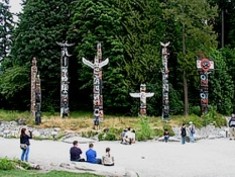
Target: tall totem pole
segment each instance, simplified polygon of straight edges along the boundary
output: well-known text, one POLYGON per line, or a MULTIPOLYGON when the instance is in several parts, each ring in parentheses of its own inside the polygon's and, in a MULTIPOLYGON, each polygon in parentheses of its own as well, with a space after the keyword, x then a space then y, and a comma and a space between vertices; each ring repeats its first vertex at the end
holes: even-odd
POLYGON ((141 84, 140 87, 140 93, 130 93, 130 96, 136 98, 140 98, 140 114, 141 116, 145 116, 146 114, 146 110, 147 106, 146 102, 146 98, 154 96, 154 93, 146 93, 146 86, 145 84, 141 84))
POLYGON ((162 84, 163 82, 162 91, 162 109, 162 119, 168 119, 169 117, 169 89, 168 76, 169 78, 168 72, 169 74, 168 65, 168 59, 169 53, 167 47, 169 46, 170 42, 169 42, 165 44, 161 42, 160 43, 162 47, 162 63, 163 67, 162 72, 162 84))
POLYGON ((108 64, 109 60, 108 58, 103 61, 102 60, 102 54, 101 43, 98 43, 97 46, 97 55, 95 56, 94 63, 93 63, 89 61, 84 58, 82 58, 83 63, 93 69, 93 107, 94 111, 93 114, 94 118, 94 122, 95 124, 99 124, 100 120, 103 119, 104 116, 103 111, 103 105, 102 86, 102 67, 108 64))
POLYGON ((72 56, 70 54, 69 56, 68 50, 67 48, 74 45, 75 44, 68 44, 67 41, 64 43, 56 42, 60 47, 61 45, 61 78, 60 101, 60 115, 63 119, 64 118, 68 116, 69 116, 69 87, 68 72, 68 68, 69 64, 68 57, 72 56))
POLYGON ((37 61, 35 57, 34 57, 32 61, 31 72, 31 112, 34 118, 35 118, 35 122, 37 125, 41 123, 41 84, 40 75, 38 74, 37 61))
POLYGON ((210 72, 208 71, 212 71, 214 68, 214 62, 206 58, 201 58, 197 60, 197 66, 200 76, 200 97, 201 109, 201 113, 204 114, 208 112, 208 75, 210 72))

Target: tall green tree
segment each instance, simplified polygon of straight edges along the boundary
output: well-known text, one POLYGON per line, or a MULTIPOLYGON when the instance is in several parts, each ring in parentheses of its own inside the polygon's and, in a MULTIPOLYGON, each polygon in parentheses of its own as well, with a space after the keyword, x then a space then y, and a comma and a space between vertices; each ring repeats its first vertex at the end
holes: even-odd
POLYGON ((123 53, 124 49, 119 36, 123 34, 121 21, 122 21, 123 12, 119 9, 115 0, 108 1, 104 0, 86 0, 82 1, 77 1, 73 10, 73 22, 72 22, 69 34, 69 39, 73 39, 77 45, 74 52, 75 54, 78 68, 77 71, 77 84, 79 91, 77 101, 85 105, 89 104, 91 109, 92 107, 93 71, 82 63, 82 56, 94 63, 94 58, 96 54, 96 44, 101 41, 102 47, 103 60, 109 58, 109 64, 103 68, 103 90, 104 108, 110 112, 117 112, 114 110, 119 110, 119 112, 123 112, 128 106, 126 99, 129 96, 127 86, 125 79, 125 74, 122 69, 124 56, 123 53))
MULTIPOLYGON (((160 18, 161 14, 161 10, 158 2, 153 0, 136 0, 138 1, 125 0, 121 1, 119 0, 119 7, 122 11, 124 13, 122 21, 123 28, 125 33, 120 37, 125 50, 124 51, 124 64, 123 68, 125 72, 127 77, 125 78, 129 86, 129 92, 139 92, 140 84, 147 84, 147 91, 156 93, 154 97, 148 100, 148 115, 158 114, 161 109, 161 69, 162 65, 161 62, 160 45, 160 41, 165 42, 167 41, 164 38, 164 24, 160 18)), ((139 104, 133 104, 134 103, 139 103, 138 99, 132 99, 132 104, 139 109, 139 104)), ((133 106, 132 109, 138 112, 133 106)))
POLYGON ((207 1, 201 0, 191 0, 193 1, 181 0, 177 1, 173 0, 169 0, 163 3, 162 3, 164 18, 168 23, 174 24, 174 28, 178 33, 177 38, 174 39, 173 43, 178 43, 179 48, 176 49, 177 55, 177 64, 178 76, 182 78, 182 82, 184 94, 184 115, 187 116, 189 111, 189 89, 189 81, 197 81, 196 77, 197 75, 195 65, 195 61, 199 51, 204 51, 202 52, 206 54, 211 47, 215 48, 217 45, 215 32, 213 31, 213 27, 211 23, 215 18, 217 14, 217 8, 209 5, 207 1))
POLYGON ((232 79, 232 77, 229 73, 229 69, 226 63, 225 55, 223 56, 221 51, 216 50, 212 50, 210 54, 211 58, 214 60, 215 64, 215 70, 211 73, 209 81, 210 81, 209 94, 209 102, 211 99, 211 104, 217 107, 218 112, 223 113, 221 114, 229 115, 231 114, 233 110, 234 94, 234 83, 232 79))
MULTIPOLYGON (((70 0, 53 0, 49 1, 41 0, 30 1, 24 1, 23 11, 19 18, 19 23, 14 33, 14 41, 11 52, 11 58, 8 63, 8 67, 10 66, 14 68, 20 66, 28 68, 23 70, 28 77, 24 82, 30 84, 30 71, 32 58, 36 57, 38 61, 38 66, 41 77, 42 83, 42 91, 43 109, 51 107, 52 108, 59 108, 59 100, 60 96, 59 92, 60 84, 60 55, 61 51, 59 46, 55 43, 58 41, 59 42, 66 40, 67 33, 70 20, 70 0)), ((30 94, 27 87, 21 89, 24 89, 25 100, 27 100, 28 104, 23 104, 29 106, 29 101, 30 94)), ((11 85, 18 85, 17 80, 11 85)), ((16 101, 20 103, 21 99, 16 101)), ((10 69, 14 72, 14 69, 8 68, 10 69)))
POLYGON ((15 24, 15 23, 13 20, 13 15, 10 11, 9 0, 2 0, 0 3, 0 61, 4 59, 10 51, 12 43, 12 36, 15 24))

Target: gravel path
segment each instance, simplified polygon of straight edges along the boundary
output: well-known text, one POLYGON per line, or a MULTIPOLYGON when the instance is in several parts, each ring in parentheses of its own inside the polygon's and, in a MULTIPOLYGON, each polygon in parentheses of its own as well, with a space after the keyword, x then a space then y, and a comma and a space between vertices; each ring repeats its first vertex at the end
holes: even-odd
MULTIPOLYGON (((111 147, 111 152, 115 158, 115 167, 123 167, 129 170, 137 172, 140 177, 235 177, 235 141, 231 141, 227 139, 217 139, 213 140, 202 140, 195 143, 187 143, 183 146, 178 142, 170 142, 168 143, 152 141, 148 142, 138 142, 133 145, 122 145, 118 142, 94 142, 94 148, 97 152, 99 157, 103 155, 106 147, 111 147)), ((53 141, 41 141, 31 140, 30 162, 52 167, 61 163, 65 163, 69 162, 69 150, 71 144, 53 141)), ((8 139, 0 138, 0 157, 19 158, 21 153, 19 146, 19 139, 8 139)), ((88 143, 80 144, 81 149, 83 150, 84 154, 88 147, 88 143)))

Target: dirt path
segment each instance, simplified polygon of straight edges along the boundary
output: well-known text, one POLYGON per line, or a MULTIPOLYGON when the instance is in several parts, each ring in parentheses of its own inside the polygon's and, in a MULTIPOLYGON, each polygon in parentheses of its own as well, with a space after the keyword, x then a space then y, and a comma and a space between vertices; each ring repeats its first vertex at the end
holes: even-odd
MULTIPOLYGON (((235 177, 235 141, 231 141, 227 139, 217 139, 215 140, 202 140, 192 144, 188 143, 183 145, 177 142, 164 143, 162 142, 138 142, 133 145, 122 145, 118 142, 94 142, 94 148, 97 152, 99 157, 103 155, 106 147, 111 147, 111 152, 115 158, 115 167, 122 167, 137 172, 140 177, 235 177)), ((30 161, 35 163, 42 164, 52 167, 61 163, 65 163, 69 162, 69 149, 72 144, 52 141, 40 141, 32 140, 31 142, 30 161)), ((19 158, 21 153, 19 146, 19 139, 6 139, 0 138, 0 157, 2 157, 19 158)), ((88 147, 88 144, 80 144, 81 149, 83 150, 84 154, 88 147)))

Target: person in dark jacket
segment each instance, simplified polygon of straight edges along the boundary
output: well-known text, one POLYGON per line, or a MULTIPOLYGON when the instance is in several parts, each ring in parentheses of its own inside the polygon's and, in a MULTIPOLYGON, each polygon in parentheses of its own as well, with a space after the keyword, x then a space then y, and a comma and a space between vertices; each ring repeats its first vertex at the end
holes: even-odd
POLYGON ((229 132, 230 140, 234 139, 235 141, 235 114, 232 114, 231 118, 230 119, 228 124, 229 126, 229 132))
POLYGON ((187 136, 185 123, 183 123, 181 128, 180 131, 181 129, 180 135, 181 133, 181 143, 184 144, 185 144, 186 140, 186 134, 187 136))
POLYGON ((21 130, 20 139, 20 146, 22 150, 21 159, 22 161, 26 161, 27 162, 28 160, 29 152, 30 148, 29 150, 30 143, 29 139, 33 138, 32 137, 32 133, 33 132, 29 131, 29 136, 26 132, 26 128, 22 128, 21 130))
POLYGON ((79 162, 83 162, 86 160, 82 158, 81 157, 82 151, 78 146, 78 141, 74 141, 73 143, 73 147, 70 148, 70 160, 73 161, 79 162))

